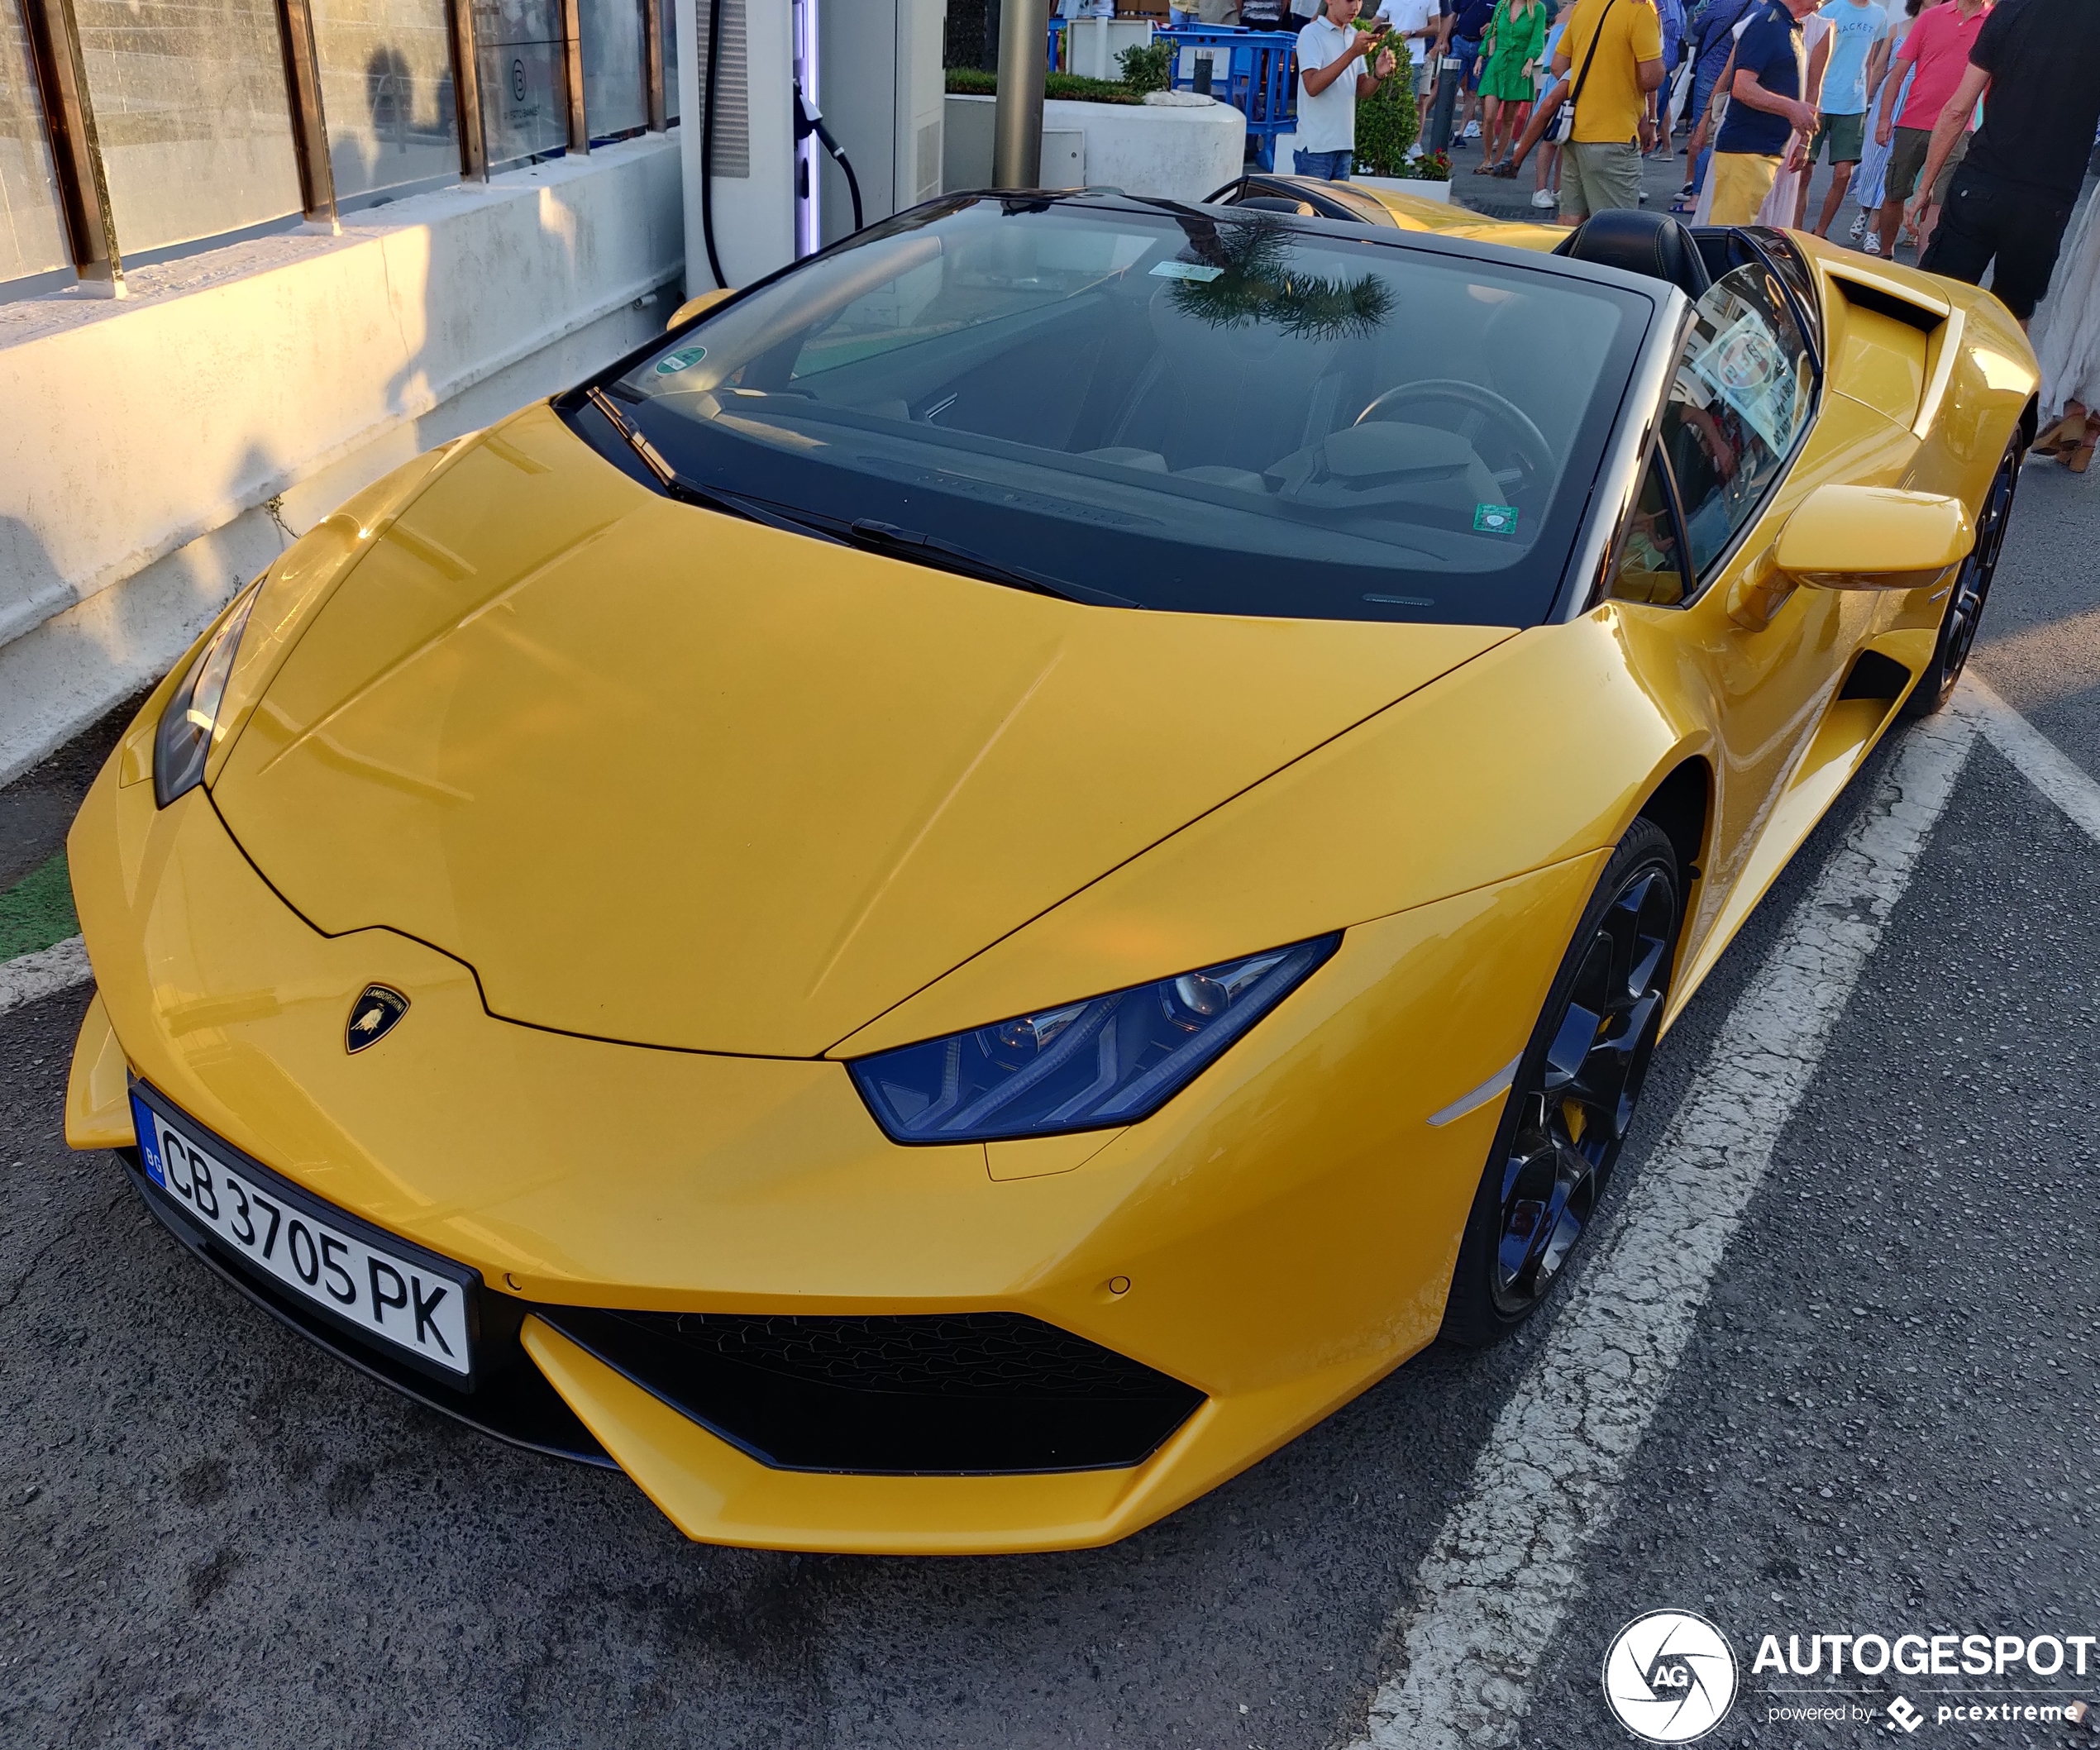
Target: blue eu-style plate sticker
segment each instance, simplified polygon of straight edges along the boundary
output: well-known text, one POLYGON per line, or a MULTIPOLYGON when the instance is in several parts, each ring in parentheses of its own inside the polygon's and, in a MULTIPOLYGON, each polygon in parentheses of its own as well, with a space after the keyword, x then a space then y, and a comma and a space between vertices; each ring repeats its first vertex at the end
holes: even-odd
POLYGON ((703 346, 694 345, 680 348, 667 355, 657 362, 653 373, 659 376, 667 376, 681 373, 703 360, 708 350, 703 346))
POLYGON ((1218 265, 1166 260, 1157 264, 1149 272, 1152 276, 1207 284, 1222 276, 1226 269, 1218 265))
POLYGON ((157 1130, 148 1107, 135 1094, 131 1098, 137 1140, 142 1165, 148 1175, 156 1185, 166 1190, 166 1180, 160 1149, 157 1130))
POLYGON ((1515 507, 1487 503, 1476 504, 1472 524, 1474 532, 1498 535, 1509 535, 1516 532, 1519 510, 1515 507))

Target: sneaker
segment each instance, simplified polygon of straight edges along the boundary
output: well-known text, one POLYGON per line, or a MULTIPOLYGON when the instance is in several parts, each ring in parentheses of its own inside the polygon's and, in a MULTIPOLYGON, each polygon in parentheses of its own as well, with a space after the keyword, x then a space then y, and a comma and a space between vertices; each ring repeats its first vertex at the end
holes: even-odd
POLYGON ((1643 205, 1646 204, 1649 199, 1649 193, 1644 189, 1639 192, 1637 198, 1639 203, 1643 205))
POLYGON ((1469 140, 1478 139, 1481 136, 1481 128, 1479 122, 1476 120, 1468 122, 1466 126, 1463 137, 1469 140))
POLYGON ((1849 235, 1853 241, 1856 242, 1864 235, 1869 216, 1867 210, 1862 209, 1856 216, 1850 226, 1849 235))
POLYGON ((1692 181, 1687 181, 1678 192, 1679 198, 1694 196, 1697 192, 1695 185, 1692 181))
POLYGON ((1557 206, 1556 198, 1551 190, 1541 188, 1534 191, 1531 197, 1531 205, 1535 208, 1549 209, 1557 206))
POLYGON ((1870 256, 1879 256, 1882 252, 1877 231, 1870 231, 1865 233, 1861 246, 1862 251, 1870 256))

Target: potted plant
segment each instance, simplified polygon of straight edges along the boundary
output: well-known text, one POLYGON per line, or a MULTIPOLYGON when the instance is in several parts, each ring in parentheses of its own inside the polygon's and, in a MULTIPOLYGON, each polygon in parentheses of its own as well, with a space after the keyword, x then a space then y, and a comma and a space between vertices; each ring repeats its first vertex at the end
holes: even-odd
POLYGON ((1440 152, 1411 160, 1408 155, 1419 136, 1418 112, 1410 62, 1404 53, 1397 53, 1395 71, 1370 98, 1359 101, 1357 110, 1355 166, 1351 180, 1377 187, 1388 188, 1425 199, 1449 201, 1450 168, 1448 155, 1440 152))

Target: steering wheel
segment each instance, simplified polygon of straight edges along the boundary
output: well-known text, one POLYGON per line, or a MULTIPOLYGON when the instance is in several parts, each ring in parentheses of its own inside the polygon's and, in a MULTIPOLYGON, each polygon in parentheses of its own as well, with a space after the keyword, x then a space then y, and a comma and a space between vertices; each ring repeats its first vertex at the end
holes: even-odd
POLYGON ((1392 409, 1415 401, 1434 400, 1459 403, 1473 410, 1458 427, 1456 433, 1472 443, 1489 421, 1498 424, 1529 474, 1535 477, 1548 474, 1551 465, 1551 448, 1535 422, 1518 406, 1501 394, 1468 380, 1444 379, 1414 381, 1398 384, 1377 395, 1358 415, 1353 425, 1393 417, 1392 409))

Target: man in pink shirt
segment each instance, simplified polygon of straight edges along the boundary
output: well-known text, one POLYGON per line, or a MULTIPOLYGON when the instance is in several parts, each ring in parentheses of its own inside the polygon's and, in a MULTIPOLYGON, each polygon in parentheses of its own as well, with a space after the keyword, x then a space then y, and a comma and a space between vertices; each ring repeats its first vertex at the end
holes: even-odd
MULTIPOLYGON (((1891 260, 1902 220, 1930 148, 1933 126, 1967 69, 1969 59, 1988 12, 1990 0, 1947 0, 1921 13, 1897 53, 1883 84, 1875 138, 1879 144, 1892 144, 1885 183, 1887 194, 1878 214, 1883 255, 1891 260), (1916 69, 1900 114, 1894 113, 1896 97, 1913 63, 1916 69)), ((1921 247, 1962 150, 1950 151, 1934 189, 1921 236, 1921 247)))

